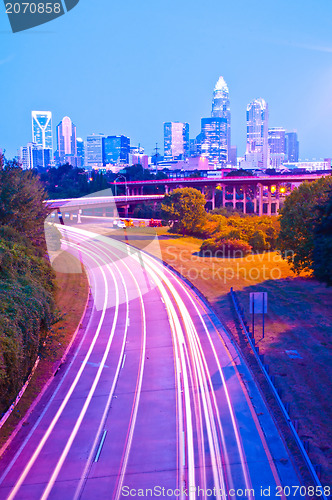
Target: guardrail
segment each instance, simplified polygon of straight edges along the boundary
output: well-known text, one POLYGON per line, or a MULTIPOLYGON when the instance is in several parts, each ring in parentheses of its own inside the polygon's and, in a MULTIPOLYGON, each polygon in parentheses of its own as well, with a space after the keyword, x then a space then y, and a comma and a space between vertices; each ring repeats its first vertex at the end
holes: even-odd
POLYGON ((330 500, 331 496, 325 496, 323 487, 318 477, 315 469, 308 455, 304 444, 299 436, 295 427, 295 422, 293 423, 288 412, 288 411, 282 401, 277 389, 274 384, 274 378, 270 376, 268 367, 264 363, 264 356, 259 354, 259 347, 255 345, 255 340, 248 328, 246 321, 244 317, 244 312, 234 291, 232 286, 230 292, 233 303, 242 328, 258 364, 263 374, 285 419, 300 452, 310 474, 311 478, 314 483, 315 487, 319 488, 322 493, 319 497, 325 500, 330 500))

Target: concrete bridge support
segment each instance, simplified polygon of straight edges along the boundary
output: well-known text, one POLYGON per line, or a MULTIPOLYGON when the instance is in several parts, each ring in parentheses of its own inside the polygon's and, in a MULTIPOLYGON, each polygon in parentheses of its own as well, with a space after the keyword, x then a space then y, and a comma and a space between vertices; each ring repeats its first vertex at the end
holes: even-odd
POLYGON ((233 186, 233 197, 232 201, 233 205, 233 209, 236 209, 236 200, 237 202, 236 195, 236 188, 237 187, 233 186))
POLYGON ((211 199, 212 209, 213 211, 215 208, 215 200, 216 188, 214 187, 212 187, 211 199))
POLYGON ((246 205, 247 193, 247 189, 245 185, 243 188, 243 214, 246 214, 246 205))
POLYGON ((272 210, 271 211, 272 205, 272 199, 271 192, 271 188, 269 185, 268 190, 268 198, 267 215, 270 216, 271 216, 272 210))
POLYGON ((258 185, 259 193, 259 216, 262 216, 263 214, 263 185, 259 183, 258 185))
POLYGON ((278 215, 278 212, 280 208, 280 190, 279 185, 277 185, 276 192, 276 215, 278 215))

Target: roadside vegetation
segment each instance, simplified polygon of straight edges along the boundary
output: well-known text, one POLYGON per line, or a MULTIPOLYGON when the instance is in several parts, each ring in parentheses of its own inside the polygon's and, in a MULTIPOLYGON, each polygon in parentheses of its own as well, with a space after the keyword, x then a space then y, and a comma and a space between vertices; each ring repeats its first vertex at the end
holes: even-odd
MULTIPOLYGON (((56 280, 56 276, 48 261, 45 237, 44 223, 49 211, 44 202, 46 194, 37 176, 32 171, 23 171, 15 161, 9 162, 0 154, 0 418, 15 399, 30 373, 38 357, 51 359, 53 348, 54 334, 63 318, 63 305, 59 293, 59 286, 64 294, 61 277, 56 280)), ((47 229, 48 246, 53 250, 59 250, 59 231, 50 225, 47 229)), ((86 290, 84 290, 83 301, 85 305, 86 290)), ((59 345, 58 340, 54 345, 59 345)))
POLYGON ((1 429, 0 438, 0 447, 4 444, 13 431, 24 416, 49 379, 54 373, 60 360, 72 338, 72 336, 79 324, 83 313, 88 293, 88 282, 85 273, 71 273, 70 271, 80 265, 73 256, 63 251, 60 258, 61 260, 61 265, 57 266, 57 261, 54 262, 55 267, 60 267, 62 272, 55 271, 55 282, 56 288, 53 296, 57 307, 58 315, 56 323, 48 330, 45 344, 39 347, 40 362, 22 398, 4 425, 1 429))
POLYGON ((332 260, 331 256, 332 244, 332 179, 329 175, 316 181, 303 183, 287 197, 278 217, 244 215, 235 213, 228 214, 225 209, 218 209, 208 214, 204 209, 206 201, 204 195, 198 190, 191 188, 176 189, 170 194, 166 196, 162 205, 162 216, 165 222, 171 225, 171 231, 178 234, 192 236, 203 239, 199 251, 203 256, 230 257, 244 257, 248 254, 279 250, 280 254, 290 265, 295 274, 312 273, 318 280, 332 284, 332 260))
MULTIPOLYGON (((78 198, 104 190, 109 189, 115 190, 113 182, 119 175, 109 171, 105 173, 95 171, 89 172, 83 168, 75 167, 67 163, 58 167, 53 167, 40 173, 40 180, 42 185, 46 192, 49 199, 73 198, 78 198)), ((162 172, 153 173, 149 169, 145 169, 140 165, 135 165, 122 169, 120 174, 124 177, 118 180, 124 182, 124 178, 129 181, 151 180, 168 178, 166 174, 162 172)), ((116 188, 116 194, 124 194, 126 188, 120 184, 116 188)), ((153 187, 145 187, 146 194, 153 193, 155 188, 153 187)), ((158 187, 163 194, 164 190, 163 187, 158 187)))
POLYGON ((45 198, 44 192, 37 178, 30 172, 24 171, 14 162, 6 162, 2 155, 0 161, 0 414, 5 411, 21 388, 37 358, 40 348, 55 317, 56 311, 54 296, 55 287, 53 271, 45 259, 44 219, 48 212, 43 202, 45 198))
POLYGON ((281 211, 280 220, 281 227, 277 245, 283 255, 291 265, 293 270, 298 274, 304 271, 313 273, 316 278, 331 285, 332 281, 332 256, 331 252, 332 244, 332 177, 328 176, 311 183, 303 183, 288 196, 281 211), (289 255, 289 250, 293 250, 293 255, 289 255))

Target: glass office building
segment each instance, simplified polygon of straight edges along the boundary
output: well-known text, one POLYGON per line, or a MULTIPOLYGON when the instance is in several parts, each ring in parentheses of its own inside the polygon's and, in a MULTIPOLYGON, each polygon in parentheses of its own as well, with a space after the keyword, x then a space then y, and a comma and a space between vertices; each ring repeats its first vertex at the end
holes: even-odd
POLYGON ((247 145, 245 157, 245 168, 262 169, 268 168, 269 164, 268 126, 268 106, 264 99, 258 98, 247 105, 247 145))
POLYGON ((285 147, 286 161, 289 162, 298 162, 299 160, 299 144, 298 137, 296 132, 288 132, 285 137, 286 143, 285 147))
POLYGON ((112 136, 104 137, 102 147, 103 153, 102 153, 104 165, 121 163, 125 164, 129 162, 130 146, 130 139, 127 137, 122 135, 120 136, 112 136))
POLYGON ((28 143, 27 146, 20 148, 20 162, 23 169, 36 169, 39 171, 49 168, 51 166, 52 152, 49 148, 43 148, 35 143, 28 143))
POLYGON ((284 128, 270 128, 268 131, 269 156, 270 167, 276 169, 281 167, 285 161, 285 145, 286 147, 285 136, 286 132, 284 128))
POLYGON ((189 155, 190 146, 189 137, 189 124, 180 122, 165 122, 164 125, 164 160, 181 160, 187 158, 189 155))
POLYGON ((101 134, 97 135, 94 134, 87 136, 86 151, 86 155, 85 162, 86 166, 92 169, 95 168, 99 168, 103 166, 103 140, 104 136, 101 134))
POLYGON ((201 121, 200 148, 201 155, 208 158, 210 162, 220 165, 225 165, 227 162, 228 153, 227 148, 227 118, 216 117, 214 118, 202 118, 201 121))
POLYGON ((78 162, 79 166, 84 166, 85 164, 85 144, 83 139, 78 137, 76 142, 77 152, 77 156, 79 160, 78 162))

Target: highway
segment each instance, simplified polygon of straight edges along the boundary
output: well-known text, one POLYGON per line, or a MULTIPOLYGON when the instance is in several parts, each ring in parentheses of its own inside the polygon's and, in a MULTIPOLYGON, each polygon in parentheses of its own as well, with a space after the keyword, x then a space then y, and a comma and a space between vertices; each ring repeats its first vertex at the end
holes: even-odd
POLYGON ((247 367, 219 320, 201 298, 173 272, 163 266, 161 262, 119 241, 76 228, 62 227, 63 239, 62 248, 80 257, 88 273, 91 289, 90 303, 81 328, 65 361, 20 430, 9 445, 0 460, 0 499, 43 499, 70 500, 119 499, 136 496, 147 498, 165 497, 170 498, 286 498, 280 490, 283 486, 298 487, 300 483, 288 453, 247 367))

